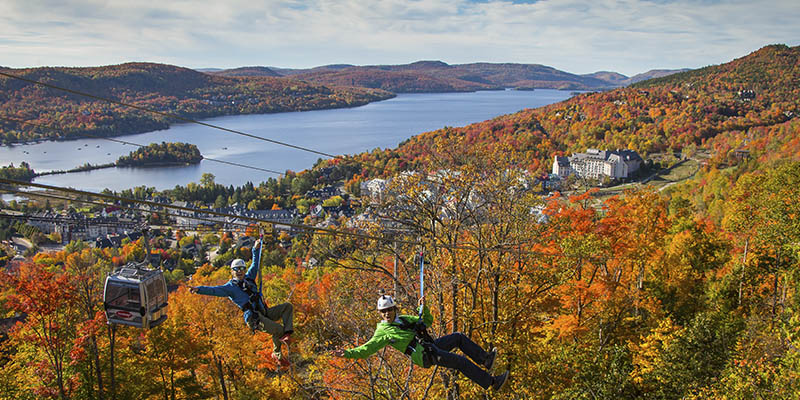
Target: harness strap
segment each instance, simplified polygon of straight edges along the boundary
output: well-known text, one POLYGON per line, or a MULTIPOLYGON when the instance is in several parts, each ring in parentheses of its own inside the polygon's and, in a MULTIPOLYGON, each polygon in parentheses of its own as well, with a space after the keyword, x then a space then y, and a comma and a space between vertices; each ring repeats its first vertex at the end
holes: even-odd
POLYGON ((416 351, 416 347, 418 343, 418 342, 415 336, 409 343, 404 352, 406 355, 411 356, 416 351))
POLYGON ((258 309, 265 309, 266 305, 260 295, 260 292, 256 292, 256 283, 245 279, 241 281, 235 281, 237 286, 248 296, 248 302, 241 307, 242 311, 252 310, 255 311, 261 311, 258 309))

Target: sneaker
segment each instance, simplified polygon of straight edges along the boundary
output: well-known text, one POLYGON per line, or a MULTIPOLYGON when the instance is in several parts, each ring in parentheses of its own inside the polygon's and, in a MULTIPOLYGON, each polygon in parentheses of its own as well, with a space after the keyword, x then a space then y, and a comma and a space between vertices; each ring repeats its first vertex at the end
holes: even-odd
POLYGON ((292 332, 293 331, 289 331, 285 333, 278 339, 282 342, 288 345, 292 342, 292 336, 291 338, 292 332))
POLYGON ((496 391, 501 391, 504 387, 508 380, 509 375, 509 371, 507 371, 502 374, 494 377, 494 381, 492 385, 492 388, 496 391))
POLYGON ((491 350, 487 355, 487 356, 484 362, 484 365, 487 371, 491 370, 494 364, 497 354, 497 348, 495 347, 491 349, 491 350))

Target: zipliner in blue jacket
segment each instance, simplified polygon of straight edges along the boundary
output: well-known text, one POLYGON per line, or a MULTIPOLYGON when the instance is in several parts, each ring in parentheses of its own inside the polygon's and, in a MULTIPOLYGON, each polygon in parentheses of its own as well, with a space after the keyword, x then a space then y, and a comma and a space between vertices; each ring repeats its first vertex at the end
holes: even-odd
MULTIPOLYGON (((239 282, 235 278, 222 285, 214 286, 197 286, 197 294, 216 296, 219 297, 227 297, 237 305, 240 309, 244 309, 243 317, 246 324, 253 312, 252 307, 244 308, 251 301, 246 292, 239 287, 239 282)), ((252 261, 245 275, 245 281, 253 285, 256 284, 255 280, 260 266, 261 244, 253 247, 252 254, 252 261)), ((260 291, 257 296, 264 302, 260 291)))

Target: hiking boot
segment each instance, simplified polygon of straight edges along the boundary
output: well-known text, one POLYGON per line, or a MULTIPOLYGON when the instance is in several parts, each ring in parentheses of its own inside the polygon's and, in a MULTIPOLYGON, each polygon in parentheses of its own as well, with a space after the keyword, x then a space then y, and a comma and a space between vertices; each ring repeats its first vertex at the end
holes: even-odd
POLYGON ((501 391, 504 387, 508 380, 509 375, 509 371, 507 371, 502 374, 494 377, 494 381, 492 385, 492 388, 496 391, 501 391))
POLYGON ((491 350, 487 355, 487 356, 484 362, 484 365, 487 371, 491 370, 494 364, 497 354, 497 348, 495 347, 491 349, 491 350))

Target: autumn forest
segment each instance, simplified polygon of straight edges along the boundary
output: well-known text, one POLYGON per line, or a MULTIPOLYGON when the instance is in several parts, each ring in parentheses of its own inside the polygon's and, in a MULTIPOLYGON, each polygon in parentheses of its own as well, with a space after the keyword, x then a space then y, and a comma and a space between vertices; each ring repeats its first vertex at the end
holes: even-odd
MULTIPOLYGON (((579 94, 566 101, 462 127, 448 127, 414 136, 395 148, 321 160, 313 169, 247 187, 248 200, 278 208, 300 204, 302 189, 341 183, 370 218, 339 218, 324 229, 305 229, 291 236, 268 224, 252 224, 235 233, 212 230, 193 235, 176 228, 155 230, 147 245, 161 260, 171 260, 168 320, 151 330, 108 326, 102 304, 103 279, 114 268, 144 257, 146 239, 126 240, 118 247, 100 248, 74 241, 58 252, 41 252, 22 261, 0 258, 0 311, 7 324, 0 342, 0 399, 484 399, 794 399, 800 391, 800 113, 800 48, 773 44, 733 61, 605 91, 579 94), (413 314, 420 294, 420 261, 424 261, 424 300, 434 315, 433 336, 461 331, 483 347, 500 349, 494 373, 510 370, 511 380, 502 393, 486 391, 451 369, 414 367, 405 355, 388 348, 363 361, 335 357, 334 350, 361 345, 371 337, 379 318, 374 309, 379 287, 396 296, 402 313, 413 314), (633 184, 610 196, 580 185, 548 193, 532 183, 552 168, 553 157, 591 149, 634 149, 645 158, 663 154, 698 165, 691 177, 666 187, 633 184), (296 330, 290 353, 291 368, 280 368, 271 357, 272 337, 262 332, 252 333, 241 321, 241 311, 227 299, 192 295, 187 286, 222 284, 231 278, 230 259, 251 257, 251 245, 235 243, 238 236, 260 237, 264 242, 261 270, 267 304, 293 303, 296 330), (216 258, 194 259, 168 243, 214 246, 216 258), (356 187, 373 178, 390 179, 382 196, 359 196, 356 187)), ((133 129, 155 129, 161 121, 101 103, 72 101, 22 84, 3 103, 4 113, 48 123, 64 117, 76 133, 118 130, 103 122, 107 113, 119 113, 133 129), (34 108, 35 98, 51 99, 34 108)), ((358 103, 365 96, 386 96, 387 92, 299 83, 287 87, 270 80, 203 75, 192 78, 213 82, 230 97, 262 90, 307 93, 292 100, 358 103)), ((186 89, 178 78, 165 81, 170 91, 146 95, 132 87, 109 94, 148 105, 191 108, 194 116, 212 115, 203 108, 218 94, 197 84, 186 89)), ((39 138, 38 131, 3 125, 6 140, 39 138)), ((191 186, 198 197, 216 198, 213 182, 191 186)), ((65 72, 50 70, 27 72, 45 80, 65 72)), ((251 112, 264 112, 272 100, 260 99, 251 112)), ((190 189, 177 188, 161 196, 189 196, 190 189)), ((302 224, 310 228, 324 221, 309 216, 302 224)), ((0 77, 0 86, 20 85, 0 77)), ((127 65, 124 76, 143 66, 127 65)), ((190 146, 177 150, 199 157, 190 146)), ((122 79, 107 69, 105 79, 122 79)))

